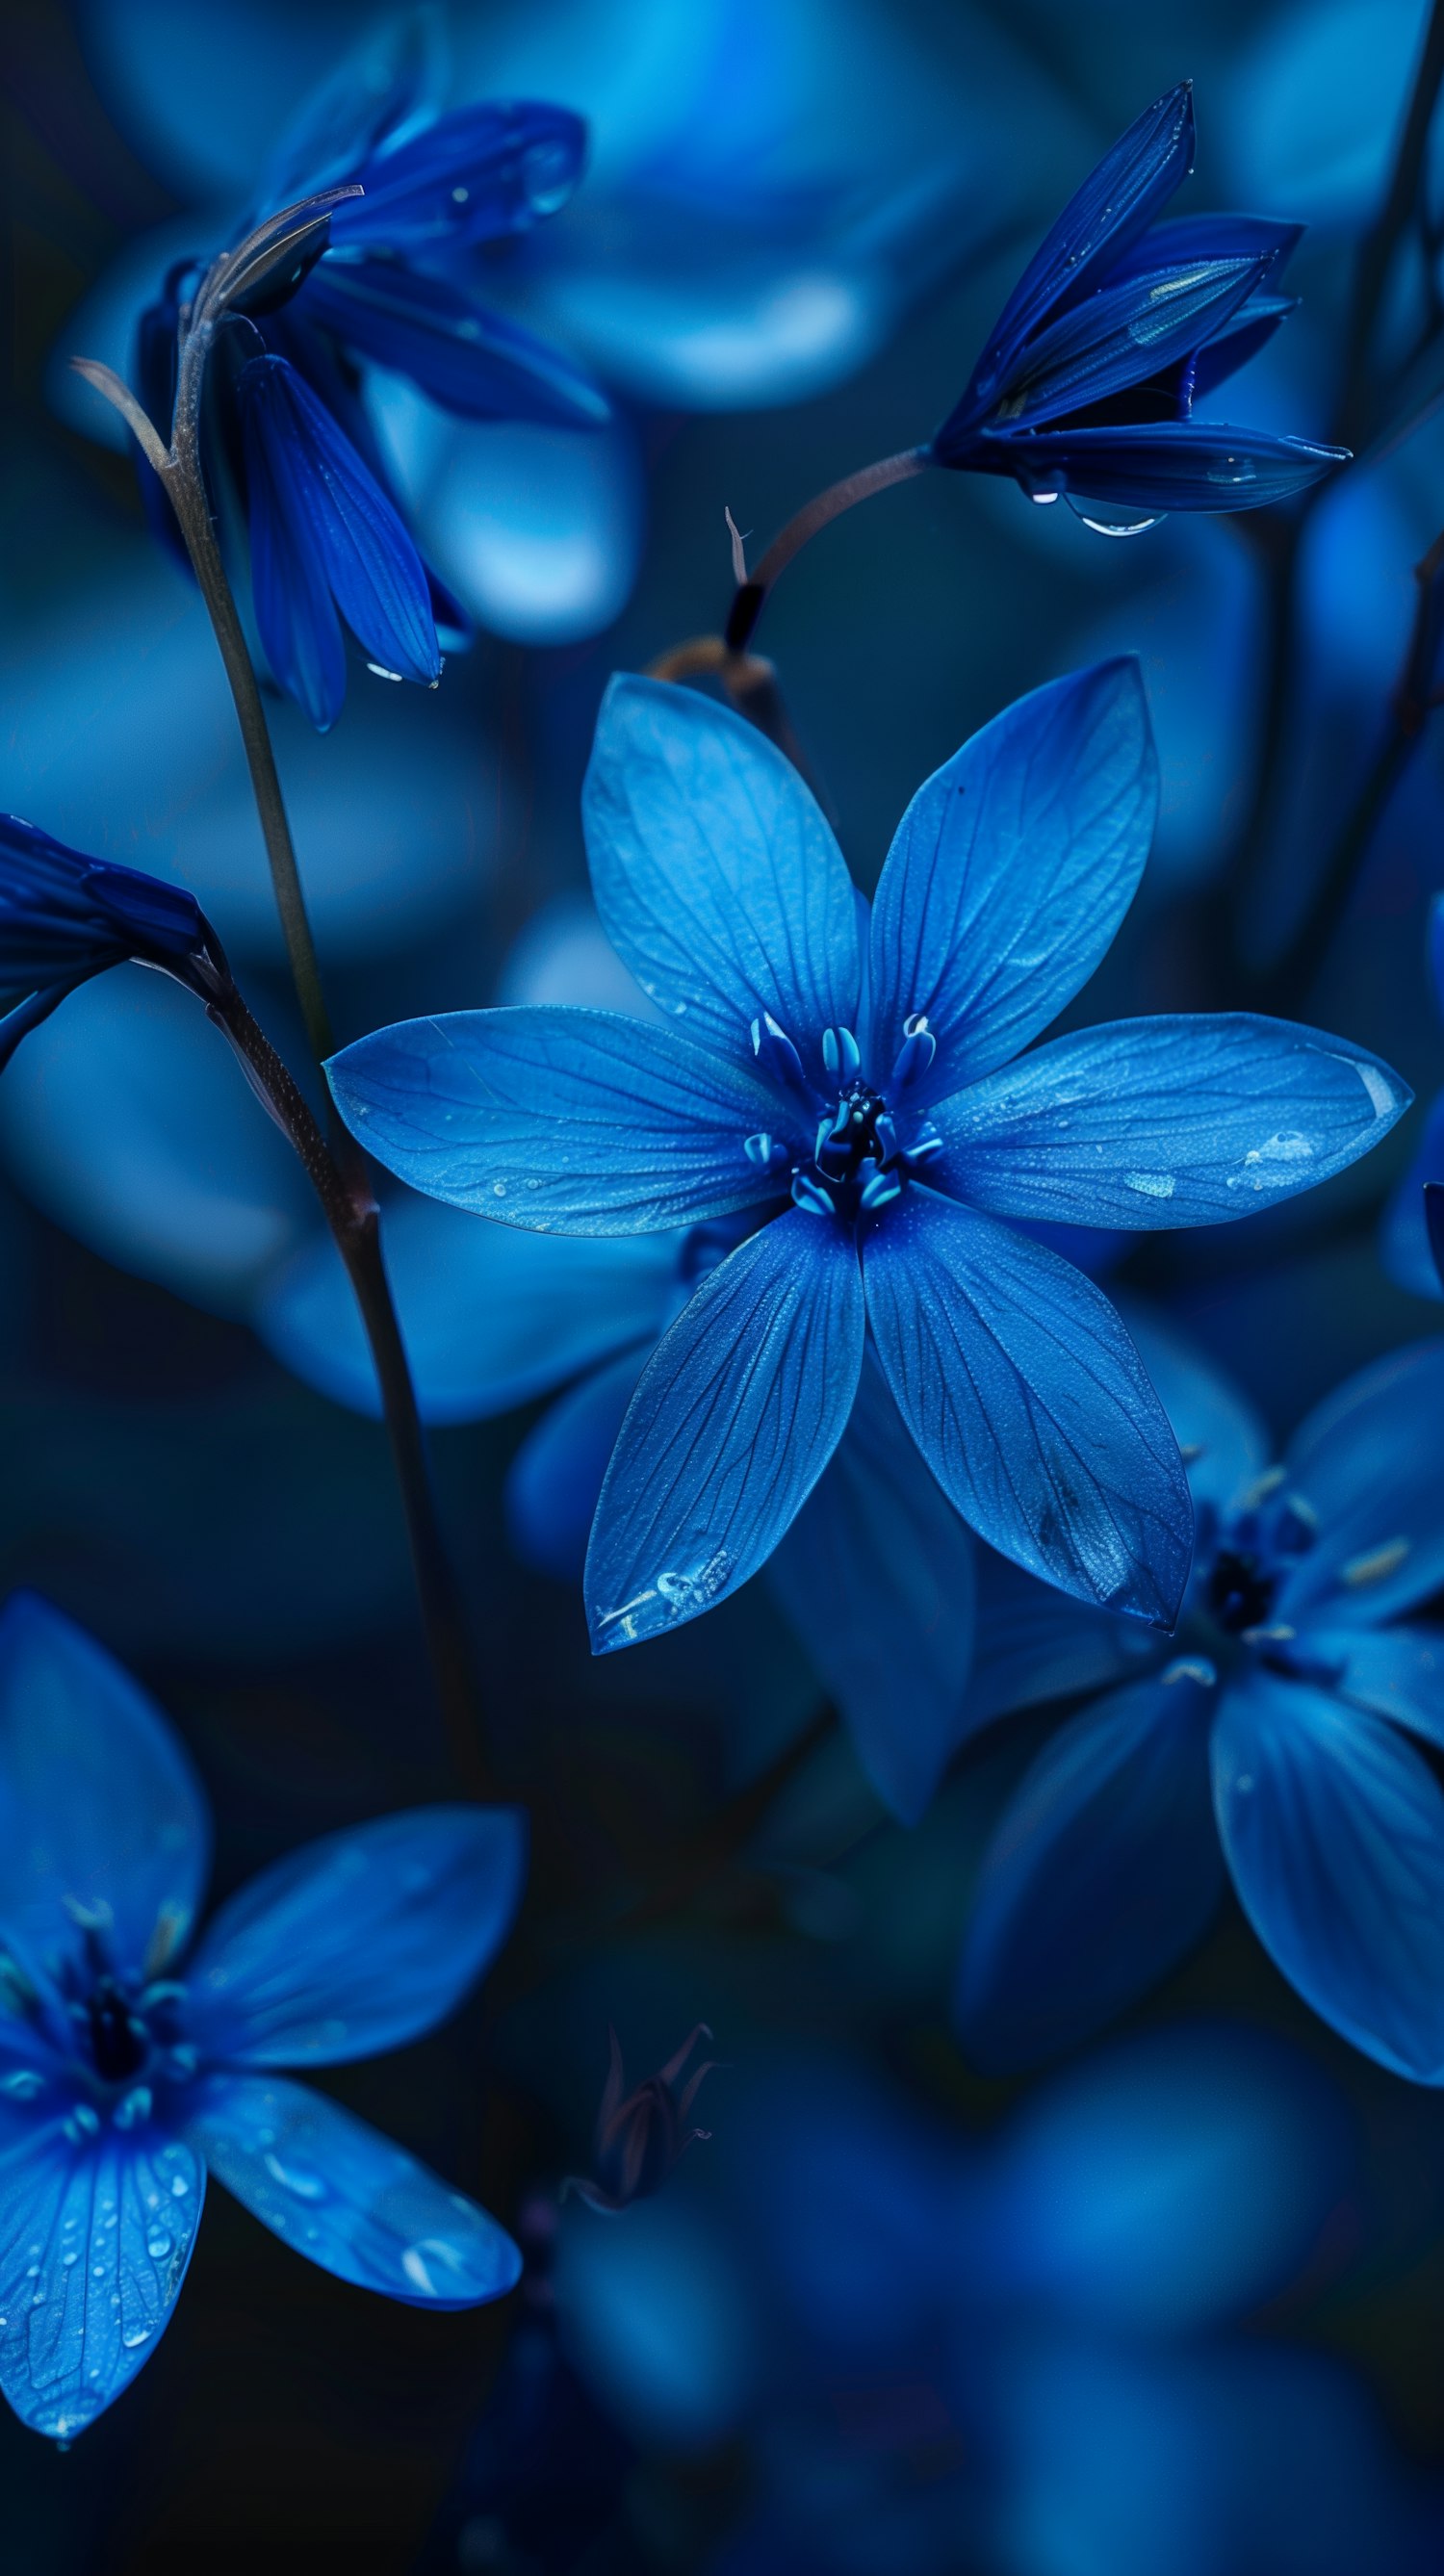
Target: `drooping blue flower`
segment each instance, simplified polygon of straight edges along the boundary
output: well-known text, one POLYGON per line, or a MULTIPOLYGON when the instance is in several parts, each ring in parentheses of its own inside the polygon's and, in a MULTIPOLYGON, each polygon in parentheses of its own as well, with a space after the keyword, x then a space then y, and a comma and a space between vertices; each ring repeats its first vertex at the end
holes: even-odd
POLYGON ((229 983, 229 968, 217 936, 189 891, 140 872, 76 852, 16 815, 0 815, 0 999, 12 1005, 0 1022, 0 1070, 22 1038, 82 983, 118 964, 135 960, 168 974, 207 1000, 229 983))
POLYGON ((1263 347, 1293 306, 1279 291, 1281 274, 1302 227, 1269 219, 1224 215, 1191 218, 1150 229, 1193 165, 1194 127, 1191 87, 1182 83, 1154 102, 1121 137, 1071 200, 1023 274, 996 325, 960 401, 930 442, 930 460, 946 467, 1011 475, 1037 501, 1070 494, 1137 513, 1242 510, 1276 502, 1320 479, 1347 451, 1195 417, 1193 408, 1263 347))
POLYGON ((505 1936, 523 1880, 523 1826, 514 1810, 433 1806, 334 1834, 276 1864, 223 1906, 187 1959, 209 1865, 209 1826, 203 1794, 182 1749, 144 1693, 97 1644, 34 1596, 17 1595, 0 1617, 0 2388, 27 2425, 66 2440, 111 2404, 148 2357, 168 2321, 194 2245, 209 2170, 282 2239, 340 2278, 419 2306, 466 2307, 504 2294, 519 2274, 517 2250, 494 2219, 347 2111, 293 2079, 287 2070, 352 2061, 419 2036, 454 2009, 505 1936))
POLYGON ((1411 1738, 1444 1743, 1444 1634, 1412 1619, 1444 1582, 1444 1510, 1433 1430, 1444 1389, 1444 1342, 1421 1343, 1363 1370, 1307 1419, 1275 1467, 1250 1408, 1200 1363, 1152 1337, 1144 1347, 1188 1459, 1198 1536, 1179 1633, 1166 1648, 1049 1594, 994 1558, 980 1569, 979 1643, 973 1690, 975 1718, 1081 1691, 1089 1696, 1037 1755, 999 1820, 983 1868, 959 1977, 957 2016, 967 2046, 989 2064, 1025 2064, 1086 2034, 1156 1983, 1203 1934, 1229 1874, 1258 1937, 1306 2002, 1346 2038, 1393 2071, 1426 2083, 1444 2082, 1444 1792, 1411 1738))
POLYGON ((605 1653, 696 1617, 755 1573, 795 1522, 850 1425, 866 1370, 874 1366, 932 1475, 960 1515, 1008 1556, 1082 1598, 1171 1627, 1187 1580, 1193 1516, 1174 1437, 1115 1310, 1077 1268, 999 1219, 1142 1227, 1230 1220, 1338 1172, 1387 1132, 1409 1095, 1386 1066, 1345 1042, 1252 1015, 1143 1019, 1066 1037, 1012 1062, 1071 998, 1105 952, 1139 881, 1154 820, 1156 769, 1137 665, 1120 661, 1044 687, 983 728, 912 800, 885 865, 870 923, 819 809, 789 763, 744 722, 691 691, 624 676, 610 684, 583 799, 594 895, 612 943, 673 1026, 566 1008, 507 1008, 404 1023, 354 1044, 329 1069, 340 1111, 378 1159, 421 1190, 515 1226, 586 1236, 650 1233, 744 1218, 752 1230, 705 1275, 640 1375, 602 1489, 584 1579, 594 1650, 605 1653))
MULTIPOLYGON (((436 117, 426 95, 424 30, 411 20, 365 45, 304 106, 270 158, 253 221, 346 184, 363 192, 298 223, 294 256, 260 262, 256 279, 233 292, 208 368, 202 455, 213 502, 234 543, 232 496, 238 497, 249 537, 256 624, 274 678, 323 731, 337 719, 346 690, 342 619, 382 674, 433 685, 441 672, 441 638, 466 642, 466 616, 421 559, 401 516, 357 384, 358 359, 408 379, 444 410, 474 420, 528 420, 591 429, 609 418, 606 399, 558 353, 439 273, 460 249, 514 237, 564 206, 583 165, 584 131, 575 115, 543 104, 478 104, 436 117)), ((205 264, 186 261, 171 268, 162 297, 141 316, 137 357, 142 402, 168 437, 184 316, 205 264)), ((139 471, 153 523, 172 548, 179 542, 160 484, 142 459, 139 471)))

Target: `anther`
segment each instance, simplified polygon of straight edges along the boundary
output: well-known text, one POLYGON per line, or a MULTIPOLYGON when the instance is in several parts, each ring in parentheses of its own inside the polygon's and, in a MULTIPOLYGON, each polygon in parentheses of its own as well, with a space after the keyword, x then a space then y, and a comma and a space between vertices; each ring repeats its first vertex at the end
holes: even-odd
POLYGON ((1380 1580, 1397 1569, 1409 1553, 1409 1541, 1401 1536, 1350 1560, 1341 1568, 1340 1579, 1349 1588, 1358 1588, 1380 1580))
POLYGON ((744 1139, 744 1152, 750 1162, 760 1169, 766 1171, 787 1160, 786 1151, 767 1131, 758 1131, 744 1139))
POLYGON ((750 1027, 755 1056, 789 1086, 804 1091, 808 1088, 800 1056, 792 1041, 770 1014, 765 1013, 761 1022, 754 1020, 750 1027))
POLYGON ((904 1041, 894 1061, 889 1088, 893 1090, 906 1089, 929 1069, 937 1052, 936 1039, 928 1028, 925 1017, 916 1015, 905 1023, 904 1041))
POLYGON ((875 1171, 863 1186, 860 1195, 860 1205, 865 1211, 875 1211, 901 1195, 902 1185, 895 1172, 888 1170, 875 1171))
POLYGON ((835 1203, 828 1190, 808 1174, 800 1172, 793 1175, 790 1193, 794 1202, 803 1212, 816 1216, 832 1216, 836 1214, 835 1203))

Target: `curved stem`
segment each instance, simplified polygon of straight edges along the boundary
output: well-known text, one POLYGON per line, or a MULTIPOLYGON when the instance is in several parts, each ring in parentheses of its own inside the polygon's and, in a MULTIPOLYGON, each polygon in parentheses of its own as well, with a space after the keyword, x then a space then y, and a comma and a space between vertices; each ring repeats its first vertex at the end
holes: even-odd
POLYGON ((177 394, 173 450, 162 472, 214 630, 235 705, 292 974, 312 1051, 319 1065, 335 1049, 291 833, 260 692, 213 525, 200 459, 200 410, 204 368, 215 326, 203 319, 190 330, 183 346, 177 394))
POLYGON ((931 448, 923 446, 903 451, 878 461, 829 486, 795 514, 765 552, 754 572, 738 587, 727 623, 724 640, 731 651, 740 653, 749 643, 771 588, 798 552, 826 525, 877 492, 922 473, 933 463, 931 448))
POLYGON ((477 1696, 469 1641, 438 1522, 423 1431, 406 1354, 384 1270, 376 1201, 343 1175, 314 1116, 289 1071, 232 984, 208 1009, 233 1046, 253 1087, 290 1142, 310 1179, 351 1282, 370 1345, 406 1518, 412 1561, 436 1690, 459 1783, 470 1796, 494 1795, 478 1741, 477 1696))

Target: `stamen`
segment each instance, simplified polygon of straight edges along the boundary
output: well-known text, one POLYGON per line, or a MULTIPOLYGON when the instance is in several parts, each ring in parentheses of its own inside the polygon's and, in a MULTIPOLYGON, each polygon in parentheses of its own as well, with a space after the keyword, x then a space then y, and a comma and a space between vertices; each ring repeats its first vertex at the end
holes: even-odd
POLYGON ((859 1196, 862 1209, 873 1212, 902 1195, 902 1185, 895 1172, 888 1170, 877 1170, 864 1185, 859 1196))
POLYGON ((744 1153, 753 1165, 765 1171, 787 1162, 786 1150, 766 1131, 759 1131, 744 1139, 744 1153))
POLYGON ((1410 1541, 1400 1537, 1349 1560, 1341 1569, 1340 1579, 1347 1587, 1359 1588, 1380 1580, 1398 1568, 1410 1551, 1410 1541))
POLYGON ((799 1172, 794 1174, 791 1186, 791 1195, 795 1204, 806 1213, 816 1216, 834 1216, 836 1212, 835 1202, 827 1189, 808 1174, 799 1172))
POLYGON ((1166 1667, 1161 1676, 1162 1684, 1170 1686, 1186 1680, 1209 1689, 1216 1685, 1218 1677, 1215 1665, 1208 1658, 1179 1658, 1166 1667))
POLYGON ((757 1060, 789 1087, 806 1092, 808 1088, 801 1060, 795 1045, 770 1014, 764 1014, 761 1022, 754 1020, 751 1025, 752 1042, 757 1060))
POLYGON ((906 1089, 930 1068, 937 1051, 937 1042, 929 1028, 925 1015, 916 1014, 904 1023, 904 1042, 894 1061, 889 1089, 906 1089))

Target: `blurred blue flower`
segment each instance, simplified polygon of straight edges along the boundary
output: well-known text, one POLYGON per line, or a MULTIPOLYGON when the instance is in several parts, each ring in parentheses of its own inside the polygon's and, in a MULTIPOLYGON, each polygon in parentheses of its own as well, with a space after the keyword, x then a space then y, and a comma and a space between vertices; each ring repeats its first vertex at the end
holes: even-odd
POLYGON ((272 2070, 349 2062, 421 2035, 456 2006, 506 1934, 524 1875, 522 1822, 511 1809, 425 1808, 335 1834, 279 1862, 224 1905, 180 1975, 209 1863, 209 1826, 201 1788, 159 1712, 109 1655, 36 1596, 16 1595, 0 1616, 0 1956, 0 2386, 26 2424, 65 2440, 89 2424, 129 2383, 166 2326, 193 2248, 209 2170, 281 2238, 339 2277, 415 2305, 461 2308, 504 2294, 519 2275, 517 2249, 493 2219, 339 2105, 272 2070))
POLYGON ((1192 1511, 1172 1432, 1113 1308, 1073 1266, 996 1217, 1119 1227, 1220 1222, 1328 1178, 1386 1134, 1409 1095, 1375 1058, 1312 1032, 1246 1015, 1138 1020, 1066 1038, 1011 1062, 1077 991, 1107 949, 1143 871, 1156 805, 1156 769, 1137 665, 1122 661, 1040 689, 983 729, 912 800, 881 876, 864 972, 865 909, 815 802, 782 755, 738 718, 691 691, 622 676, 606 698, 583 800, 594 893, 612 943, 674 1027, 563 1007, 452 1014, 377 1032, 332 1060, 341 1114, 381 1162, 423 1191, 513 1225, 588 1237, 745 1220, 755 1229, 708 1272, 642 1372, 608 1470, 589 1547, 585 1589, 595 1651, 606 1652, 696 1617, 755 1573, 794 1522, 848 1428, 869 1352, 931 1475, 964 1519, 1006 1553, 1083 1598, 1171 1626, 1187 1582, 1192 1511))
POLYGON ((1250 1409, 1199 1361, 1149 1341, 1149 1360, 1188 1460, 1198 1530, 1188 1596, 1173 1645, 1151 1652, 1136 1630, 1075 1608, 994 1559, 981 1568, 975 1718, 1086 1691, 1089 1702, 1054 1733, 1008 1801, 984 1862, 960 1971, 957 2014, 966 2045, 988 2065, 1019 2066, 1077 2040, 1156 1983, 1201 1936, 1229 1874, 1258 1936, 1298 1992, 1342 2035, 1393 2071, 1426 2083, 1444 2082, 1444 1790, 1407 1735, 1444 1743, 1444 1635, 1402 1621, 1444 1583, 1444 1510, 1432 1428, 1444 1390, 1444 1342, 1423 1343, 1363 1370, 1307 1419, 1274 1468, 1250 1409))
POLYGON ((931 460, 944 466, 1011 475, 1035 501, 1075 495, 1135 512, 1240 510, 1278 502, 1317 480, 1347 452, 1296 438, 1194 418, 1193 407, 1262 347, 1293 306, 1277 292, 1282 269, 1302 228, 1260 218, 1214 215, 1149 228, 1193 166, 1194 126, 1191 87, 1183 83, 1161 97, 1137 119, 1077 192, 1028 266, 1003 311, 961 400, 931 441, 931 460))
MULTIPOLYGON (((590 429, 609 418, 606 399, 556 351, 486 307, 440 272, 460 249, 519 234, 565 204, 582 166, 585 134, 575 115, 543 105, 473 105, 436 118, 427 100, 424 27, 412 18, 362 46, 308 101, 277 146, 263 175, 254 225, 297 202, 298 227, 227 291, 222 327, 208 361, 202 445, 209 491, 227 532, 238 500, 248 531, 257 629, 274 679, 322 731, 335 722, 345 695, 344 621, 382 675, 433 685, 441 670, 439 635, 466 641, 466 616, 421 559, 396 506, 356 382, 358 359, 409 380, 446 411, 476 420, 522 419, 590 429), (362 194, 311 212, 319 193, 353 183, 362 194)), ((174 264, 161 299, 140 317, 139 390, 152 419, 169 436, 187 309, 205 271, 197 261, 174 264)), ((153 523, 174 549, 179 539, 158 481, 143 459, 138 466, 153 523)))
POLYGON ((716 2061, 706 2060, 681 2078, 699 2038, 712 2039, 709 2026, 699 2023, 663 2066, 626 2094, 622 2051, 614 2028, 610 2030, 609 2068, 599 2108, 591 2175, 570 2177, 563 2187, 562 2198, 573 2192, 596 2213, 614 2215, 662 2188, 688 2144, 709 2139, 712 2132, 683 2126, 705 2077, 716 2070, 716 2061))

